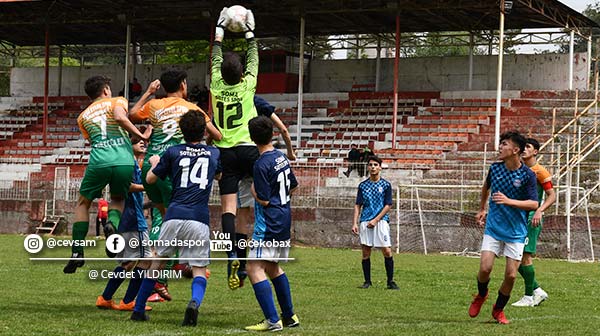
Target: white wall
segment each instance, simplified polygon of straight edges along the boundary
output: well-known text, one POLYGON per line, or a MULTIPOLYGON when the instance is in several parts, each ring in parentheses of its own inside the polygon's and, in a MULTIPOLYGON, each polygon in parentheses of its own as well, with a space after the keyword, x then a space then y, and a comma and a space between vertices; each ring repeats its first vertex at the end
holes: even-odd
MULTIPOLYGON (((468 57, 426 57, 424 58, 404 58, 399 60, 399 91, 445 91, 468 90, 468 57)), ((548 54, 546 55, 504 55, 503 89, 510 90, 530 89, 535 90, 557 90, 568 89, 568 54, 548 54)), ((376 59, 366 60, 317 60, 310 63, 310 92, 326 92, 349 91, 353 84, 375 83, 376 59)), ((497 56, 474 56, 473 77, 473 90, 496 90, 497 56)), ((587 68, 587 57, 585 53, 577 54, 574 61, 574 88, 585 89, 588 77, 587 68)), ((394 59, 381 59, 381 91, 393 91, 394 59)))
MULTIPOLYGON (((399 87, 403 91, 460 91, 468 89, 468 57, 428 57, 424 58, 400 58, 399 87)), ((568 54, 547 54, 545 55, 506 55, 504 59, 503 89, 508 90, 559 90, 568 89, 568 54)), ((309 67, 310 85, 309 92, 349 92, 353 84, 361 84, 374 83, 376 62, 375 58, 361 60, 313 60, 309 67)), ((100 74, 107 75, 113 79, 112 88, 115 95, 123 88, 124 67, 119 64, 93 67, 63 67, 62 96, 84 95, 83 84, 88 77, 100 74)), ((188 85, 190 89, 195 85, 203 86, 206 78, 206 63, 177 65, 137 65, 135 74, 144 88, 162 72, 170 68, 185 69, 188 73, 188 85)), ((11 72, 11 96, 43 96, 43 68, 13 68, 11 72)), ((474 56, 473 90, 496 90, 497 56, 474 56)), ((574 88, 585 89, 588 78, 586 53, 576 54, 574 62, 574 88)), ((381 91, 391 91, 393 87, 393 59, 381 59, 381 91)), ((58 83, 57 68, 50 68, 50 95, 55 96, 58 92, 58 83)))

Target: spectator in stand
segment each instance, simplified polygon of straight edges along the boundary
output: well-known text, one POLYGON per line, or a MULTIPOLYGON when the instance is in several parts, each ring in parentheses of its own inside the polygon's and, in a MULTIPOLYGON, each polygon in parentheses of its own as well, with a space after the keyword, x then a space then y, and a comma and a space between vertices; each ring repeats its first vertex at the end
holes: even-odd
POLYGON ((348 168, 346 172, 344 172, 344 174, 347 178, 350 175, 352 170, 356 170, 359 171, 360 178, 364 175, 361 172, 360 165, 361 157, 361 153, 356 144, 352 144, 351 149, 348 153, 347 157, 348 163, 348 168))
POLYGON ((360 177, 361 177, 366 174, 365 173, 366 167, 369 161, 370 157, 375 155, 372 149, 367 146, 366 145, 361 154, 358 165, 358 169, 360 177))
POLYGON ((140 97, 142 93, 142 87, 137 78, 133 78, 133 82, 130 87, 130 99, 134 99, 140 97))

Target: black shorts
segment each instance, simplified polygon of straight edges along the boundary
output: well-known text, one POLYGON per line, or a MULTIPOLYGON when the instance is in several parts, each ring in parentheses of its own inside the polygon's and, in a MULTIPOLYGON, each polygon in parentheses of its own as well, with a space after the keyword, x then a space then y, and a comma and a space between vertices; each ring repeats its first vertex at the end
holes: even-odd
POLYGON ((222 173, 221 179, 219 181, 220 195, 233 194, 238 193, 238 184, 240 180, 247 176, 253 177, 253 166, 259 156, 259 152, 257 146, 245 145, 228 148, 219 148, 220 154, 222 173))

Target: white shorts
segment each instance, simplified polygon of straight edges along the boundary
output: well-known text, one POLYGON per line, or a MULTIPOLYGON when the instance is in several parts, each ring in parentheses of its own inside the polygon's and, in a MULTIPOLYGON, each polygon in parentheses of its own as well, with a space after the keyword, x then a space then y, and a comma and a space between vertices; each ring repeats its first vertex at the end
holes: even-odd
POLYGON ((210 264, 208 259, 210 256, 210 247, 209 226, 198 221, 171 219, 162 224, 158 241, 185 243, 194 243, 194 246, 166 246, 165 244, 155 243, 158 256, 163 257, 171 257, 175 255, 178 250, 180 258, 203 258, 203 260, 185 260, 191 266, 204 267, 210 264))
POLYGON ((273 247, 275 246, 259 246, 260 241, 251 240, 248 245, 250 246, 248 257, 251 258, 258 258, 263 259, 267 261, 278 263, 279 262, 285 262, 285 260, 274 260, 274 258, 288 258, 290 249, 290 240, 285 241, 281 242, 284 246, 273 247))
POLYGON ((389 223, 384 220, 380 220, 375 227, 371 228, 367 227, 368 222, 361 222, 359 226, 359 235, 361 244, 371 247, 391 247, 391 243, 389 223))
POLYGON ((514 260, 521 261, 525 244, 526 243, 511 243, 497 240, 489 235, 484 235, 481 247, 481 251, 490 251, 494 253, 497 257, 505 256, 514 260))
POLYGON ((246 177, 239 181, 238 188, 237 198, 238 202, 238 208, 254 207, 254 198, 251 192, 251 188, 253 181, 253 177, 246 177))
POLYGON ((117 254, 116 259, 119 264, 128 262, 140 258, 148 258, 152 257, 152 253, 150 248, 142 242, 149 241, 148 231, 138 232, 140 231, 129 231, 127 232, 118 233, 123 236, 126 242, 124 250, 117 254), (130 242, 132 239, 136 239, 138 242, 138 248, 131 248, 130 242))

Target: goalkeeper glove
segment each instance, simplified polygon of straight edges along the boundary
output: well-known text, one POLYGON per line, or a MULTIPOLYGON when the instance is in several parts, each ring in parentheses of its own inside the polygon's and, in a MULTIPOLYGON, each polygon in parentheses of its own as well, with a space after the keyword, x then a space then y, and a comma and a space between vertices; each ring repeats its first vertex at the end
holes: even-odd
POLYGON ((225 32, 225 28, 228 22, 229 22, 229 18, 227 14, 227 7, 223 7, 223 8, 217 21, 217 25, 215 31, 215 40, 217 40, 222 41, 224 37, 225 32))
POLYGON ((247 10, 246 20, 245 25, 245 31, 244 29, 246 39, 250 39, 254 38, 255 21, 254 16, 251 10, 247 10))

